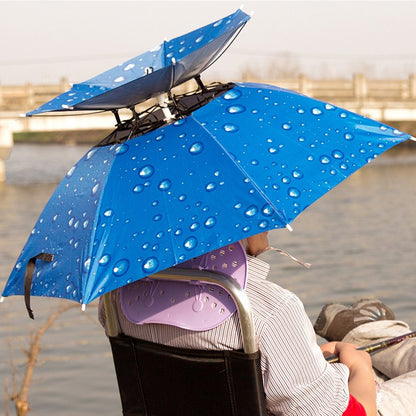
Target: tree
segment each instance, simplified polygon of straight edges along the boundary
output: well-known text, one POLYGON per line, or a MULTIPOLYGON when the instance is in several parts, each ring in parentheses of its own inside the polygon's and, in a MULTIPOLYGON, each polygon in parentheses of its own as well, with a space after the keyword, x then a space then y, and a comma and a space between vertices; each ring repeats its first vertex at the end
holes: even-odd
POLYGON ((6 378, 5 395, 5 406, 6 416, 9 415, 8 401, 10 400, 14 402, 16 410, 17 416, 25 416, 30 409, 28 398, 29 390, 32 380, 34 370, 37 364, 39 354, 41 350, 41 341, 44 334, 54 323, 57 318, 64 312, 78 305, 70 303, 72 304, 62 304, 56 311, 52 313, 44 324, 37 330, 35 334, 31 333, 30 340, 29 349, 24 351, 27 359, 25 371, 19 386, 17 379, 12 352, 12 347, 9 341, 9 347, 11 356, 12 378, 12 393, 9 393, 8 388, 8 381, 6 378))

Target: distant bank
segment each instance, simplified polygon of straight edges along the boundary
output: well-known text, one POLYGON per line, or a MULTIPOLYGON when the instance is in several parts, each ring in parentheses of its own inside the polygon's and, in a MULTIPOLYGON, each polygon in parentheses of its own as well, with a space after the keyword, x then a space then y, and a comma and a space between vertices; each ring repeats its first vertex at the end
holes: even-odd
POLYGON ((13 139, 15 143, 26 143, 49 144, 89 144, 93 145, 98 143, 109 134, 112 130, 107 131, 103 130, 82 130, 78 131, 74 130, 75 131, 58 131, 36 132, 21 132, 13 134, 13 139))

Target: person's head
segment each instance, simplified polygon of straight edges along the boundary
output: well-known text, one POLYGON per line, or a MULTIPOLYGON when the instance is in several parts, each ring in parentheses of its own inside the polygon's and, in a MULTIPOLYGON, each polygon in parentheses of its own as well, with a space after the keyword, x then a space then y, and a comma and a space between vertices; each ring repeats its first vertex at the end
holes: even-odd
POLYGON ((269 247, 268 235, 268 231, 266 231, 249 237, 242 241, 243 246, 244 246, 247 253, 248 254, 253 256, 257 256, 258 255, 262 252, 268 247, 269 247))

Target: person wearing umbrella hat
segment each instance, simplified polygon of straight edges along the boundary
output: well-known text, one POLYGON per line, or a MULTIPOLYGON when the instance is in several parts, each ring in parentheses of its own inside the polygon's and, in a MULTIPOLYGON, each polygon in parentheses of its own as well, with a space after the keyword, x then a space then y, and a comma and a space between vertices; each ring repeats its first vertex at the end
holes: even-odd
MULTIPOLYGON (((353 397, 343 415, 363 414, 363 409, 356 405, 355 399, 359 400, 367 415, 375 413, 382 416, 405 415, 413 415, 416 404, 416 363, 414 359, 416 352, 416 340, 407 323, 396 320, 393 311, 387 306, 377 299, 362 299, 350 306, 335 304, 329 304, 325 305, 318 317, 314 326, 315 333, 330 342, 320 345, 324 357, 335 354, 339 356, 339 361, 348 367, 350 371, 348 384, 349 394, 353 397), (393 337, 402 338, 406 340, 388 348, 380 350, 371 357, 367 353, 363 354, 357 348, 376 343, 393 337), (374 386, 377 392, 375 401, 374 386), (405 335, 412 335, 407 340, 405 335)), ((246 239, 246 249, 249 254, 256 257, 270 249, 266 232, 246 239)))
MULTIPOLYGON (((314 330, 301 302, 296 295, 265 279, 269 271, 269 265, 257 257, 270 249, 267 231, 248 238, 242 242, 248 254, 248 278, 246 291, 251 303, 252 311, 261 354, 263 377, 268 411, 272 414, 297 415, 377 415, 375 386, 370 355, 358 349, 356 345, 344 342, 331 342, 318 346, 314 330), (325 360, 324 355, 339 354, 340 363, 330 364, 325 360)), ((241 349, 242 342, 238 327, 238 317, 236 313, 216 327, 203 331, 197 331, 160 324, 151 324, 139 325, 130 321, 123 312, 117 290, 112 298, 115 305, 121 330, 126 335, 177 347, 208 349, 241 349)), ((102 302, 99 309, 100 322, 106 326, 102 302)), ((386 315, 380 315, 379 319, 386 319, 386 315)))

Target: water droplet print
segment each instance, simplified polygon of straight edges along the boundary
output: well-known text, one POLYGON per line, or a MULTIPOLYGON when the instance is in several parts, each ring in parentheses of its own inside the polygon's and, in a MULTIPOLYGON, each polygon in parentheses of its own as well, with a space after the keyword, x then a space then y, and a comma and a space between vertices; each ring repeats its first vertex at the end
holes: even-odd
POLYGON ((194 142, 189 149, 189 153, 193 155, 197 155, 201 153, 204 149, 204 147, 203 143, 199 142, 194 142))
POLYGON ((221 19, 219 20, 214 23, 213 22, 213 26, 214 28, 218 27, 223 23, 224 19, 221 19))
POLYGON ((114 265, 113 270, 112 270, 114 275, 119 277, 120 276, 124 275, 128 270, 130 266, 130 263, 128 259, 121 259, 114 265))
POLYGON ((124 71, 127 71, 132 69, 136 66, 135 65, 134 63, 130 63, 124 67, 124 71))
POLYGON ((233 105, 228 107, 227 107, 226 111, 231 114, 237 114, 242 113, 246 111, 246 107, 242 105, 233 105))
POLYGON ((326 155, 322 155, 320 158, 320 162, 323 164, 329 164, 331 161, 330 157, 326 155))
POLYGON ((288 189, 288 193, 289 197, 294 198, 299 198, 301 194, 300 190, 294 187, 292 187, 288 189))
POLYGON ((71 294, 69 293, 73 292, 74 288, 74 286, 73 282, 69 282, 71 283, 67 284, 65 290, 67 294, 71 294))
POLYGON ((115 154, 118 156, 125 154, 129 149, 129 146, 125 143, 121 145, 118 145, 115 150, 115 154))
POLYGON ((99 189, 100 185, 101 184, 97 183, 92 187, 91 192, 91 196, 95 196, 97 193, 99 189))
POLYGON ((247 208, 244 214, 247 218, 251 217, 256 215, 258 211, 258 209, 255 205, 251 205, 251 206, 247 208))
POLYGON ((297 169, 296 169, 292 171, 292 174, 293 178, 298 179, 302 179, 304 177, 303 172, 297 169))
POLYGON ((182 118, 184 119, 180 119, 174 122, 173 125, 175 127, 179 127, 185 125, 187 121, 186 118, 182 118))
POLYGON ((229 133, 235 133, 239 131, 239 127, 235 124, 229 123, 225 124, 223 126, 224 131, 228 132, 229 133))
POLYGON ((83 271, 86 273, 90 270, 91 264, 92 259, 90 258, 89 258, 85 260, 83 266, 83 271))
POLYGON ((185 249, 189 251, 194 249, 197 245, 198 243, 198 239, 197 241, 196 237, 191 236, 184 241, 183 246, 185 249))
POLYGON ((154 168, 152 165, 148 165, 143 167, 139 170, 139 176, 142 178, 148 178, 152 176, 154 172, 155 169, 154 168))
POLYGON ((193 223, 192 223, 189 228, 191 232, 192 231, 195 231, 199 229, 200 228, 200 224, 197 222, 193 223))
POLYGON ((262 207, 262 211, 261 209, 263 215, 268 217, 269 216, 273 215, 274 211, 274 209, 268 204, 267 204, 262 207))
POLYGON ((170 180, 169 179, 165 179, 161 181, 158 186, 158 189, 162 191, 168 191, 171 187, 172 184, 170 180))
POLYGON ((242 96, 242 92, 238 89, 234 88, 225 93, 222 97, 226 100, 234 100, 239 98, 242 96))
POLYGON ((71 178, 74 173, 76 169, 76 166, 74 166, 70 168, 66 175, 67 178, 71 178))
POLYGON ((313 108, 311 111, 313 115, 320 115, 322 114, 322 110, 318 108, 313 108))
POLYGON ((133 193, 140 193, 144 190, 144 186, 139 184, 140 185, 136 185, 133 189, 133 193))
POLYGON ((216 224, 217 222, 215 218, 216 217, 210 217, 206 219, 204 223, 204 226, 209 229, 209 228, 213 228, 216 224))
POLYGON ((260 227, 258 228, 265 229, 269 226, 269 222, 267 220, 264 220, 260 221, 258 225, 260 227))
POLYGON ((344 156, 343 152, 339 150, 335 150, 332 152, 332 156, 336 159, 342 159, 344 156))
POLYGON ((97 151, 97 149, 93 149, 91 150, 86 154, 85 159, 85 160, 89 160, 94 156, 97 151))
POLYGON ((105 255, 102 255, 99 261, 99 265, 101 266, 105 266, 110 262, 111 258, 112 257, 108 254, 103 254, 105 255))
POLYGON ((205 190, 208 192, 214 191, 216 189, 217 185, 215 182, 211 182, 206 185, 205 190))

